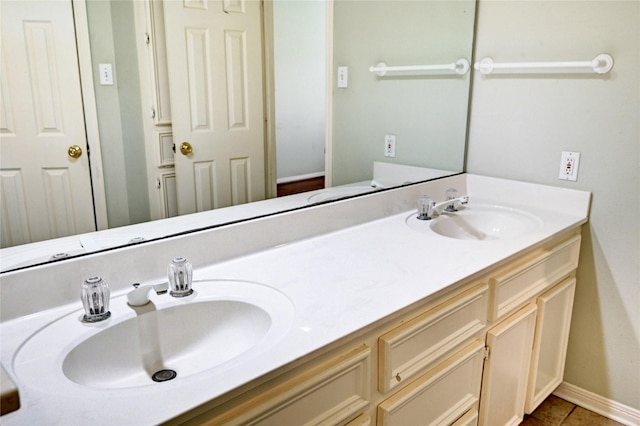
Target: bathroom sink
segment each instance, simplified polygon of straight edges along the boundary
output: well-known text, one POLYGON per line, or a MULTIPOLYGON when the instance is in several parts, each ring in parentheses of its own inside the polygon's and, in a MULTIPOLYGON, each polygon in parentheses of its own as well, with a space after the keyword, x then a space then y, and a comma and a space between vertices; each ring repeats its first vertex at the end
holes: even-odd
POLYGON ((194 295, 179 299, 165 295, 159 296, 153 295, 149 304, 134 308, 127 305, 125 296, 111 299, 111 319, 92 324, 81 322, 82 312, 77 311, 58 320, 35 334, 18 353, 14 361, 15 372, 20 380, 28 381, 46 378, 63 383, 69 381, 86 387, 107 389, 165 385, 173 379, 177 381, 199 373, 238 364, 262 353, 286 334, 294 318, 293 304, 285 295, 268 286, 244 281, 193 281, 194 295), (55 356, 42 356, 50 353, 52 348, 61 348, 61 353, 55 356))
POLYGON ((542 221, 536 216, 522 210, 501 206, 477 204, 463 206, 456 212, 449 213, 445 212, 428 221, 422 221, 417 219, 416 215, 412 215, 406 222, 411 228, 425 232, 433 232, 446 237, 465 240, 498 240, 519 237, 534 231, 542 226, 542 221))

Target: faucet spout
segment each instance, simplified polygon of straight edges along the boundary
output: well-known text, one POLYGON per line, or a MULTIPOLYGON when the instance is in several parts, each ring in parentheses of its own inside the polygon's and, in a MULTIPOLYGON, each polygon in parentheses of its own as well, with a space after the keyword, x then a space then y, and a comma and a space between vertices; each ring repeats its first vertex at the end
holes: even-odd
POLYGON ((130 291, 127 295, 127 300, 130 306, 142 306, 148 303, 150 300, 149 294, 152 289, 159 295, 167 293, 168 289, 168 283, 164 283, 153 285, 148 285, 142 286, 138 283, 134 283, 134 290, 130 291))
POLYGON ((440 214, 444 211, 449 212, 453 212, 457 211, 457 206, 468 204, 469 200, 469 196, 462 196, 455 198, 451 199, 438 203, 433 206, 433 212, 436 214, 440 214))
POLYGON ((469 196, 458 196, 457 189, 452 188, 445 191, 446 200, 437 204, 430 196, 426 195, 419 198, 417 204, 417 219, 422 220, 431 220, 434 214, 440 215, 443 211, 448 212, 456 212, 458 206, 469 203, 469 196))

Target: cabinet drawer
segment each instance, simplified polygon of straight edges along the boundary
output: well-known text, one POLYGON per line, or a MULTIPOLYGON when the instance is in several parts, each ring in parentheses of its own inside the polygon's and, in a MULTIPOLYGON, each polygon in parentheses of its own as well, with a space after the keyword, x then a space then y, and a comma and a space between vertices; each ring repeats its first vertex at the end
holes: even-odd
POLYGON ((543 291, 577 268, 579 255, 580 241, 580 235, 576 235, 561 243, 540 252, 514 267, 505 268, 491 275, 489 282, 492 302, 489 311, 489 319, 493 321, 515 310, 527 301, 543 291))
POLYGON ((445 356, 469 341, 484 328, 487 318, 488 294, 488 286, 483 284, 468 290, 424 313, 380 337, 379 342, 379 364, 378 389, 382 392, 386 392, 396 387, 407 383, 414 377, 430 368, 445 356))
POLYGON ((370 415, 365 413, 366 414, 362 414, 355 419, 348 423, 346 426, 371 426, 372 424, 370 415))
POLYGON ((452 426, 476 426, 478 422, 478 411, 475 409, 471 409, 473 410, 470 410, 453 424, 452 426))
POLYGON ((299 375, 273 386, 268 387, 264 394, 251 399, 214 418, 195 420, 200 424, 218 425, 222 424, 267 425, 279 426, 286 425, 343 425, 355 418, 366 410, 370 403, 370 370, 369 366, 370 348, 364 344, 352 350, 310 367, 299 375))
POLYGON ((484 355, 484 346, 480 341, 475 341, 380 404, 378 408, 377 425, 382 426, 416 424, 416 419, 420 419, 420 425, 449 425, 461 419, 466 412, 476 407, 479 399, 480 388, 484 355))

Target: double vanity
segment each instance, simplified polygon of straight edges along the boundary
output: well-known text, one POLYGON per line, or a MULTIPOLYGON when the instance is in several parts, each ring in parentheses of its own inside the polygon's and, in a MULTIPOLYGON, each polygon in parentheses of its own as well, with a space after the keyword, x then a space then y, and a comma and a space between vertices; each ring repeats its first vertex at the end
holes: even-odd
POLYGON ((155 241, 3 274, 1 278, 1 363, 19 392, 20 408, 2 416, 2 424, 237 424, 300 425, 304 424, 395 425, 417 424, 494 425, 517 424, 562 382, 580 246, 580 228, 588 219, 590 193, 466 174, 453 176, 155 241), (193 265, 193 294, 181 298, 149 292, 150 303, 134 307, 126 303, 135 283, 151 286, 166 282, 167 263, 175 257, 187 257, 193 265), (111 285, 110 318, 94 323, 84 322, 79 286, 86 278, 99 275, 111 285), (416 200, 427 193, 439 204, 450 187, 470 199, 451 213, 439 209, 429 221, 417 219, 416 200), (162 374, 174 370, 175 378, 162 374))

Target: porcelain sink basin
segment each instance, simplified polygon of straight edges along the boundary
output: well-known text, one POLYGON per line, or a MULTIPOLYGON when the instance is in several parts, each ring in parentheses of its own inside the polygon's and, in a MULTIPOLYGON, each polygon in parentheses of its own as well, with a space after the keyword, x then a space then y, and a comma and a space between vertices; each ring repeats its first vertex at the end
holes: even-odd
POLYGON ((17 354, 14 363, 15 372, 21 380, 41 380, 48 377, 51 381, 69 381, 86 387, 107 389, 165 385, 171 381, 178 381, 193 375, 238 363, 259 355, 285 335, 293 321, 294 315, 293 304, 285 295, 268 286, 244 281, 198 281, 193 284, 195 294, 182 299, 153 295, 149 304, 134 308, 128 306, 124 296, 111 300, 111 318, 99 323, 88 324, 80 321, 83 312, 77 311, 58 320, 34 335, 17 354), (50 353, 51 348, 63 348, 58 356, 43 357, 42 353, 50 353))
POLYGON ((429 221, 419 221, 414 214, 407 223, 410 227, 427 232, 431 231, 446 237, 465 240, 497 240, 513 238, 525 235, 538 229, 542 226, 542 221, 536 216, 525 211, 502 206, 477 204, 462 207, 456 212, 450 213, 444 212, 429 221))

